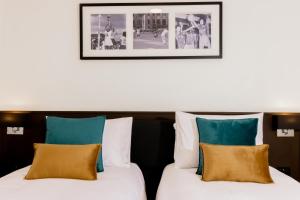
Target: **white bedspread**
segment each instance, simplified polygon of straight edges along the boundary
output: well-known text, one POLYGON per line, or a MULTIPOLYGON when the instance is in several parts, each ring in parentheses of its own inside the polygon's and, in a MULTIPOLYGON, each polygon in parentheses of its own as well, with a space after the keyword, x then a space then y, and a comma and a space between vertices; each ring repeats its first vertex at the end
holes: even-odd
POLYGON ((28 167, 18 170, 0 179, 0 200, 75 200, 146 200, 144 179, 141 171, 137 165, 131 163, 130 168, 106 167, 104 173, 98 173, 98 180, 94 181, 89 181, 65 179, 51 179, 29 180, 24 180, 24 177, 29 169, 28 167))
POLYGON ((176 169, 174 164, 169 164, 164 170, 157 194, 156 200, 228 200, 269 200, 267 199, 276 200, 294 200, 300 199, 300 184, 296 181, 288 176, 271 167, 270 168, 271 175, 275 184, 240 183, 236 182, 205 182, 200 180, 200 176, 195 175, 196 169, 176 169))

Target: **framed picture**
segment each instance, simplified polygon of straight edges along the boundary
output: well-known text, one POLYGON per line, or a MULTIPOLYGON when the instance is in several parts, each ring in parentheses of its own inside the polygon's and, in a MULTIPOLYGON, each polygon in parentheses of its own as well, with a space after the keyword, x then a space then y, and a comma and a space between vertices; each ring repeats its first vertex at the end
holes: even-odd
POLYGON ((222 58, 222 2, 195 2, 173 3, 112 3, 100 4, 96 3, 90 4, 80 4, 80 59, 88 60, 105 59, 169 59, 222 58))

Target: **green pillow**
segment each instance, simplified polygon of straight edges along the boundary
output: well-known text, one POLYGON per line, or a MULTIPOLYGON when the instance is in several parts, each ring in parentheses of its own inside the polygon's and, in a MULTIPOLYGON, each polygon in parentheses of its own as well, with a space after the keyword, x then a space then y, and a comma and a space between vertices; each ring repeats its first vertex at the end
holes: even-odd
MULTIPOLYGON (((220 120, 210 119, 196 118, 197 125, 199 134, 199 142, 204 143, 210 144, 225 145, 242 145, 251 146, 255 145, 255 140, 257 133, 257 128, 258 120, 257 118, 237 119, 228 119, 220 120)), ((196 173, 200 175, 202 172, 203 161, 201 148, 199 154, 199 160, 198 169, 196 173)))
MULTIPOLYGON (((46 136, 46 144, 75 144, 79 145, 88 144, 102 144, 103 133, 106 117, 102 116, 95 117, 89 118, 70 118, 52 117, 48 116, 46 120, 47 131, 46 136)), ((102 150, 100 152, 97 163, 97 171, 100 172, 104 171, 102 157, 102 150)))

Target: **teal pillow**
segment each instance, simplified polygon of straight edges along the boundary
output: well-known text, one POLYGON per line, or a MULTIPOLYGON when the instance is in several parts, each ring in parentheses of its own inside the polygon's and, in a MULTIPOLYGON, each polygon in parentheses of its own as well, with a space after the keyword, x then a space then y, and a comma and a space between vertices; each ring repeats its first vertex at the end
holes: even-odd
MULTIPOLYGON (((106 118, 103 116, 94 117, 90 118, 70 118, 52 117, 48 116, 46 120, 47 131, 46 136, 46 143, 51 144, 79 144, 77 145, 86 144, 102 144, 103 132, 106 118)), ((104 171, 102 157, 102 150, 100 152, 97 163, 97 171, 100 172, 104 171)))
MULTIPOLYGON (((242 145, 251 146, 255 145, 255 140, 257 133, 257 128, 258 120, 257 118, 237 119, 228 119, 220 120, 210 119, 196 118, 197 125, 199 134, 199 142, 204 143, 210 144, 227 145, 242 145)), ((198 167, 197 174, 202 174, 202 167, 203 163, 202 152, 200 148, 199 157, 199 162, 198 167)))

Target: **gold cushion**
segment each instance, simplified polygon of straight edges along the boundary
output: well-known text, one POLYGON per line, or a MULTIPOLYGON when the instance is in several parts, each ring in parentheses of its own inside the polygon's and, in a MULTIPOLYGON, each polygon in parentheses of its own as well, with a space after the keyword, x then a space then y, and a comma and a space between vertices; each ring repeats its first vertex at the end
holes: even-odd
POLYGON ((268 157, 268 153, 269 145, 247 146, 235 146, 213 145, 201 143, 200 145, 203 153, 204 158, 203 162, 204 166, 203 165, 202 181, 232 181, 245 182, 268 183, 272 183, 273 181, 270 175, 269 168, 268 157))
POLYGON ((42 144, 34 143, 34 149, 35 153, 32 165, 30 169, 25 178, 28 180, 32 179, 53 178, 68 178, 72 179, 93 180, 97 179, 96 165, 99 152, 101 146, 100 144, 80 145, 64 145, 42 144))

